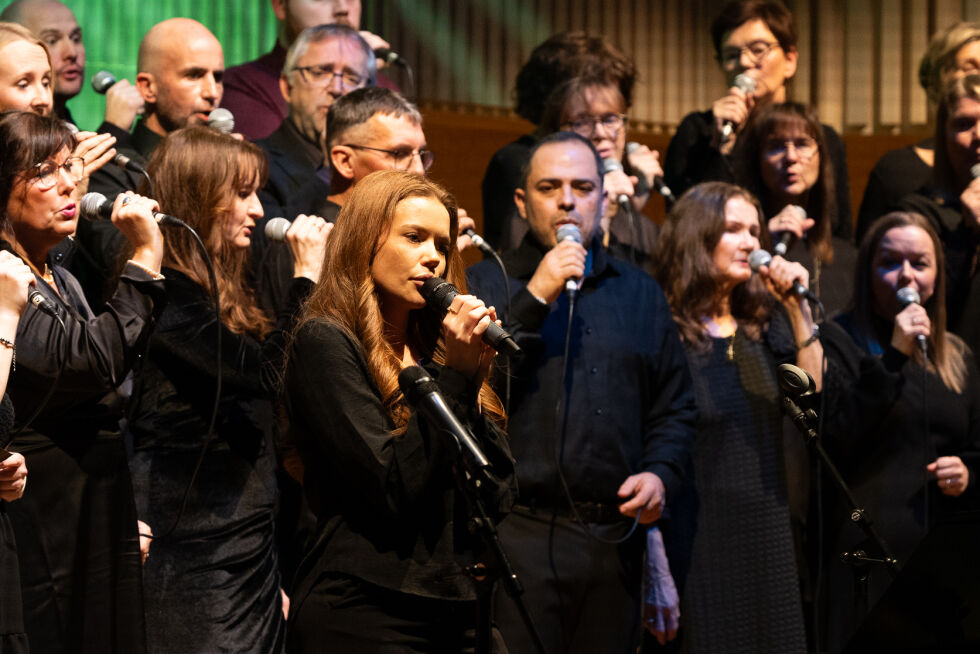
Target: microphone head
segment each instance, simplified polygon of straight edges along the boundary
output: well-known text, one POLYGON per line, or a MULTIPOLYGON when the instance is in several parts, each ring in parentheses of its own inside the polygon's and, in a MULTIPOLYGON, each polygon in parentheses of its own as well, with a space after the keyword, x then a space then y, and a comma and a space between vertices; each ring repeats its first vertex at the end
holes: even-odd
POLYGON ((614 158, 610 157, 602 160, 603 166, 603 174, 615 171, 623 171, 623 167, 620 161, 614 158))
POLYGON ((208 117, 208 126, 213 128, 225 134, 231 134, 235 126, 235 121, 232 112, 225 108, 220 107, 211 111, 208 117))
POLYGON ((921 304, 921 299, 919 293, 913 287, 909 286, 898 289, 896 293, 896 299, 902 309, 911 304, 921 304))
POLYGON ((809 395, 815 392, 815 383, 811 376, 804 370, 792 364, 782 364, 778 366, 780 386, 785 393, 794 397, 801 397, 809 395))
POLYGON ((971 166, 970 171, 971 178, 976 178, 980 177, 980 163, 971 166))
POLYGON ((407 367, 401 370, 398 376, 398 380, 399 386, 410 406, 416 406, 421 399, 429 393, 438 390, 435 383, 426 371, 421 367, 416 365, 407 367))
POLYGON ((762 249, 758 249, 750 253, 748 260, 750 267, 753 272, 758 272, 761 266, 770 264, 772 257, 770 253, 762 249))
POLYGON ((113 86, 117 81, 113 74, 106 70, 100 70, 92 77, 91 82, 92 87, 98 94, 105 94, 111 86, 113 86))
POLYGON ((570 223, 567 223, 560 225, 557 231, 557 240, 559 243, 567 240, 570 240, 581 244, 582 241, 581 232, 578 226, 570 223))
POLYGON ((66 128, 74 135, 79 133, 79 127, 70 121, 66 120, 62 122, 66 128))
POLYGON ((286 233, 291 225, 290 221, 281 217, 276 217, 269 220, 265 225, 263 233, 268 240, 279 241, 284 240, 286 233))
POLYGON ((100 209, 107 201, 106 196, 98 192, 87 192, 81 199, 79 205, 79 209, 82 216, 91 219, 98 219, 100 216, 100 209))
POLYGON ((434 276, 424 281, 419 291, 421 295, 426 301, 428 305, 443 311, 447 311, 452 303, 458 292, 454 285, 440 277, 434 276))
POLYGON ((388 48, 378 48, 373 51, 376 58, 382 60, 387 64, 391 64, 401 59, 400 55, 388 48))
POLYGON ((626 144, 625 149, 626 154, 630 154, 635 151, 641 147, 640 143, 631 141, 626 144))
POLYGON ((757 83, 756 79, 745 73, 740 73, 735 78, 732 85, 741 90, 747 94, 751 94, 755 91, 757 83))

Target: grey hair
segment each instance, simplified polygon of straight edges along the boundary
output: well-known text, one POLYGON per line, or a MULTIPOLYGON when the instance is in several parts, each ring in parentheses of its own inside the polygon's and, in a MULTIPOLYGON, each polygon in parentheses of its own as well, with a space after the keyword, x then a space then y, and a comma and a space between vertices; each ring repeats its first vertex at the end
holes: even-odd
POLYGON ((310 45, 334 38, 341 39, 347 39, 357 44, 363 52, 367 74, 367 85, 372 86, 376 85, 377 69, 376 59, 372 49, 356 30, 349 26, 340 24, 325 24, 310 27, 303 30, 290 47, 287 53, 281 75, 286 78, 293 70, 296 63, 306 52, 310 45))

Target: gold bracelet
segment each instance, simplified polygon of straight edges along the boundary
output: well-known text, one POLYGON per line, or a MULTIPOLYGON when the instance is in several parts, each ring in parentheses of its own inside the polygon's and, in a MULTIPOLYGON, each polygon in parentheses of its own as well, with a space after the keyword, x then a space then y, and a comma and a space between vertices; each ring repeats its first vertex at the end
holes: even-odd
POLYGON ((0 337, 0 345, 7 348, 11 350, 12 354, 12 359, 11 370, 14 371, 16 370, 16 351, 14 343, 12 341, 2 337, 0 337))

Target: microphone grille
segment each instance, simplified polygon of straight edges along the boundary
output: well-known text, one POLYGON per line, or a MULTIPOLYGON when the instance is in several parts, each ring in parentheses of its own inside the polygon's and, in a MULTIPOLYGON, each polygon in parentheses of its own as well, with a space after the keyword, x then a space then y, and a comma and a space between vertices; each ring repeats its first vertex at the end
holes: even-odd
POLYGON ((911 304, 921 304, 921 299, 919 293, 911 286, 898 289, 896 293, 896 299, 903 309, 904 308, 911 304))
POLYGON ((429 305, 444 311, 448 309, 458 292, 455 286, 440 277, 435 276, 426 280, 421 287, 419 292, 429 305))
POLYGON ((578 243, 582 243, 581 232, 577 225, 567 223, 559 226, 557 233, 557 241, 562 242, 568 240, 578 243))
POLYGON ((208 125, 213 128, 225 134, 231 134, 235 126, 235 121, 232 112, 225 108, 220 107, 211 111, 208 117, 208 125))
POLYGON ((81 214, 89 218, 98 218, 101 207, 107 202, 106 196, 98 192, 87 192, 82 198, 79 204, 81 214))
POLYGON ((980 177, 980 163, 971 166, 970 171, 971 177, 975 179, 976 178, 980 177))
POLYGON ((281 217, 277 217, 269 220, 266 224, 263 231, 264 234, 267 239, 277 241, 282 241, 291 225, 290 221, 281 217))
POLYGON ((765 250, 759 249, 750 253, 748 259, 750 267, 753 272, 758 272, 762 265, 767 265, 772 261, 772 256, 765 250))
POLYGON ((640 143, 631 141, 626 144, 625 149, 626 154, 630 154, 635 151, 641 147, 640 143))
POLYGON ((622 163, 615 159, 610 157, 602 160, 603 166, 603 172, 607 173, 615 171, 622 171, 623 169, 622 163))
POLYGON ((756 79, 745 73, 740 73, 735 78, 733 83, 735 87, 741 90, 746 94, 750 94, 754 92, 756 88, 756 79))
POLYGON ((117 80, 112 73, 106 70, 100 70, 92 77, 91 84, 93 89, 100 94, 105 94, 111 86, 115 84, 117 80))
POLYGON ((427 372, 421 366, 410 366, 401 370, 398 376, 398 383, 400 388, 410 406, 415 406, 422 397, 430 392, 438 390, 434 382, 427 372))

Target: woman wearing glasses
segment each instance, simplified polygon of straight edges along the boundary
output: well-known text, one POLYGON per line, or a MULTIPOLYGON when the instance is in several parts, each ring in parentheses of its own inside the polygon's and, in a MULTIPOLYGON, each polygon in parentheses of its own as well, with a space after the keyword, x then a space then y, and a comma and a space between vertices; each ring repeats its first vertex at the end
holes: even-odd
POLYGON ((835 191, 835 179, 824 133, 813 109, 798 103, 779 103, 758 110, 740 136, 734 156, 739 182, 754 194, 761 202, 774 242, 786 241, 785 258, 802 263, 809 273, 811 288, 822 301, 830 316, 844 309, 850 300, 856 251, 850 241, 832 235, 831 228, 839 214, 835 191))
POLYGON ((652 271, 651 257, 658 233, 657 225, 640 213, 650 198, 654 178, 663 175, 658 153, 636 143, 626 157, 626 102, 617 83, 597 69, 565 82, 557 87, 546 102, 542 124, 545 134, 560 131, 572 131, 590 140, 607 166, 602 185, 608 200, 607 211, 601 222, 604 244, 616 256, 652 271))
MULTIPOLYGON (((712 24, 711 31, 716 56, 730 88, 708 111, 689 113, 681 123, 668 148, 665 162, 666 182, 677 196, 701 181, 736 181, 735 168, 731 156, 751 115, 768 104, 785 102, 787 94, 787 86, 797 70, 796 32, 792 16, 783 3, 770 0, 738 0, 725 6, 712 24), (741 81, 748 78, 752 91, 741 81)), ((838 212, 831 230, 834 235, 849 238, 853 232, 844 146, 837 132, 823 124, 823 131, 834 174, 838 212)))
POLYGON ((143 652, 144 640, 139 542, 136 515, 124 445, 118 431, 120 396, 115 392, 130 371, 149 328, 163 304, 164 290, 159 274, 164 242, 152 214, 157 203, 130 193, 116 199, 111 219, 129 241, 134 252, 124 267, 115 293, 96 316, 85 300, 77 280, 52 260, 51 250, 75 229, 78 220, 77 185, 86 171, 80 159, 72 155, 77 141, 62 121, 26 112, 11 112, 0 117, 0 233, 4 246, 33 268, 37 289, 59 318, 29 306, 17 328, 17 367, 8 386, 21 426, 10 447, 25 455, 32 472, 31 491, 8 508, 18 544, 26 626, 32 650, 42 652, 143 652))

